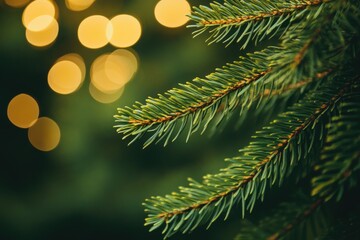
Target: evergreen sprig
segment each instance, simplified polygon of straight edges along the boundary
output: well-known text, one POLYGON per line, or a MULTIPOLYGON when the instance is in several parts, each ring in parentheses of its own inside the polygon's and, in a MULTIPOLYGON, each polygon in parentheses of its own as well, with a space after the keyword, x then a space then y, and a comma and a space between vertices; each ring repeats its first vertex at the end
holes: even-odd
POLYGON ((320 208, 323 202, 321 199, 313 201, 300 196, 296 196, 296 200, 281 203, 272 210, 266 217, 255 223, 244 220, 241 223, 239 234, 235 238, 235 240, 268 240, 289 239, 296 240, 313 239, 322 234, 324 234, 329 227, 330 222, 327 218, 326 210, 320 208), (312 224, 316 222, 315 226, 312 224))
POLYGON ((340 115, 334 116, 328 126, 329 132, 326 139, 326 145, 321 156, 321 161, 315 167, 317 174, 312 180, 313 189, 312 190, 312 195, 327 200, 334 198, 338 201, 340 201, 346 189, 355 186, 360 175, 360 92, 358 88, 357 91, 345 96, 343 102, 340 106, 340 115))
POLYGON ((146 99, 146 104, 137 103, 131 108, 129 107, 118 109, 118 113, 115 117, 117 123, 116 127, 118 132, 125 134, 124 138, 131 136, 135 136, 133 142, 147 132, 151 132, 151 135, 145 143, 146 147, 158 138, 161 139, 165 138, 165 146, 169 140, 174 141, 185 128, 188 123, 190 126, 188 130, 187 140, 191 134, 198 130, 203 122, 203 132, 220 108, 224 108, 221 112, 222 116, 225 116, 227 112, 235 108, 238 104, 240 95, 244 99, 250 99, 255 92, 251 95, 246 90, 270 71, 266 57, 273 50, 270 48, 256 53, 219 69, 205 78, 197 78, 185 84, 180 84, 181 88, 174 88, 165 93, 165 95, 159 94, 158 98, 150 98, 146 99))
MULTIPOLYGON (((124 138, 133 137, 131 143, 147 133, 148 137, 144 144, 144 148, 154 142, 164 141, 164 145, 177 139, 182 131, 187 130, 187 141, 190 135, 200 129, 204 133, 212 119, 216 119, 215 127, 224 119, 228 119, 239 104, 242 110, 255 102, 259 106, 264 96, 268 98, 294 86, 302 86, 302 83, 322 78, 327 73, 337 67, 343 59, 346 52, 354 46, 359 45, 354 28, 347 27, 349 19, 347 17, 359 12, 357 8, 345 7, 341 6, 348 14, 332 14, 336 19, 330 25, 328 15, 324 16, 320 14, 315 15, 321 20, 313 22, 313 17, 309 18, 304 24, 298 24, 290 28, 288 33, 282 38, 281 45, 277 47, 270 47, 241 58, 237 61, 218 69, 204 78, 198 78, 184 84, 180 84, 180 88, 174 88, 163 94, 159 94, 157 98, 148 97, 145 104, 138 102, 131 107, 119 108, 116 116, 117 131, 124 134, 124 138), (319 51, 318 48, 324 48, 324 51, 319 51)), ((357 23, 360 29, 360 19, 357 23)))
POLYGON ((265 190, 276 184, 281 185, 284 180, 300 162, 306 166, 309 159, 314 159, 324 138, 324 129, 333 111, 337 109, 337 103, 351 88, 352 82, 347 82, 340 78, 336 78, 322 87, 323 91, 320 94, 316 91, 309 93, 306 98, 297 103, 286 112, 281 114, 269 125, 258 132, 252 137, 256 140, 240 151, 240 156, 228 159, 230 165, 214 175, 205 175, 202 184, 190 179, 189 187, 181 187, 179 192, 175 192, 164 197, 154 197, 146 201, 145 206, 149 216, 146 220, 146 225, 152 225, 151 231, 165 224, 163 232, 166 238, 179 231, 185 233, 194 229, 203 222, 208 222, 209 226, 224 213, 226 219, 235 203, 240 202, 243 216, 247 209, 250 213, 258 199, 264 200, 265 190))
MULTIPOLYGON (((164 141, 164 145, 177 139, 183 131, 187 132, 186 140, 196 131, 204 132, 210 125, 216 128, 231 117, 237 109, 240 113, 240 122, 252 111, 258 112, 269 111, 282 105, 291 105, 279 114, 270 124, 257 131, 249 145, 241 150, 239 156, 227 159, 229 164, 218 173, 204 176, 201 183, 189 178, 189 185, 163 197, 159 196, 146 200, 144 204, 148 216, 145 225, 150 225, 152 230, 162 227, 165 239, 178 232, 188 233, 205 222, 209 226, 221 216, 227 219, 233 207, 239 203, 243 216, 252 210, 257 201, 264 200, 265 192, 274 185, 280 186, 289 176, 304 177, 315 165, 316 173, 312 181, 312 192, 316 208, 336 196, 339 201, 348 186, 354 186, 359 177, 359 131, 360 127, 359 92, 360 79, 355 66, 359 59, 360 43, 360 0, 323 0, 261 1, 225 0, 224 3, 211 2, 209 6, 194 7, 190 17, 194 23, 189 27, 196 27, 194 37, 209 31, 208 42, 238 43, 244 49, 250 41, 256 42, 276 36, 279 43, 275 46, 270 45, 224 66, 203 78, 196 78, 153 98, 147 98, 145 104, 137 102, 131 107, 119 108, 115 117, 117 132, 132 139, 129 144, 145 136, 144 148, 155 142, 164 141)), ((285 235, 292 229, 287 225, 272 236, 275 240, 285 235)), ((304 220, 307 216, 300 214, 296 221, 304 220)))
POLYGON ((331 6, 331 1, 321 0, 307 0, 285 1, 267 1, 257 0, 247 1, 225 0, 223 4, 218 2, 210 3, 210 6, 204 6, 194 7, 194 10, 190 17, 196 23, 189 26, 199 28, 194 31, 194 37, 209 30, 210 36, 207 40, 210 44, 216 42, 223 42, 228 45, 235 41, 240 44, 241 48, 245 48, 251 40, 257 42, 262 40, 267 36, 272 36, 279 32, 284 33, 289 26, 300 19, 305 18, 316 17, 322 11, 326 10, 326 5, 331 6))

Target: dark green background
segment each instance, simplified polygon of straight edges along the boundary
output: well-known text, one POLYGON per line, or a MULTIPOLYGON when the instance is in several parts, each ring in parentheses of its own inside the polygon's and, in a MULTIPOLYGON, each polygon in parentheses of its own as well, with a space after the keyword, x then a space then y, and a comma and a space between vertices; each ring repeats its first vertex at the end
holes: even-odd
MULTIPOLYGON (((24 28, 21 22, 23 8, 15 9, 7 6, 0 0, 0 110, 1 114, 0 199, 0 239, 161 239, 161 232, 148 233, 149 228, 143 226, 145 215, 141 202, 152 195, 163 195, 176 190, 178 185, 186 185, 188 176, 200 180, 202 175, 215 172, 225 165, 223 158, 234 156, 241 145, 251 132, 251 126, 240 135, 233 133, 231 127, 213 137, 194 135, 186 145, 183 137, 165 148, 160 144, 142 150, 141 141, 130 146, 118 135, 113 127, 116 108, 131 104, 137 100, 143 102, 147 96, 153 96, 182 82, 190 81, 197 76, 202 77, 229 61, 235 60, 239 54, 238 46, 225 48, 222 44, 207 46, 204 35, 193 39, 190 30, 184 26, 177 29, 168 29, 156 22, 153 13, 157 0, 97 0, 93 6, 83 12, 72 12, 65 8, 64 1, 58 1, 60 31, 56 42, 49 47, 39 49, 32 46, 26 41, 24 28), (97 56, 116 49, 110 45, 96 50, 87 49, 80 44, 77 38, 77 28, 82 19, 93 14, 100 14, 109 18, 121 13, 132 14, 140 20, 143 32, 140 40, 133 48, 139 56, 139 69, 135 77, 126 87, 124 95, 113 104, 101 104, 92 99, 88 91, 90 65, 97 56), (26 93, 34 97, 39 103, 41 116, 48 116, 58 123, 62 133, 60 145, 53 152, 41 152, 32 147, 27 138, 27 131, 11 124, 6 115, 7 105, 12 98, 21 93, 26 93), (47 86, 47 73, 57 58, 72 52, 78 53, 85 59, 87 70, 86 80, 80 90, 70 95, 58 95, 47 86)), ((236 235, 238 220, 223 225, 221 219, 206 233, 202 227, 191 235, 177 235, 173 239, 219 239, 226 236, 230 238, 236 235)), ((193 6, 208 1, 189 1, 193 6)), ((240 212, 234 212, 234 218, 239 220, 240 212)))

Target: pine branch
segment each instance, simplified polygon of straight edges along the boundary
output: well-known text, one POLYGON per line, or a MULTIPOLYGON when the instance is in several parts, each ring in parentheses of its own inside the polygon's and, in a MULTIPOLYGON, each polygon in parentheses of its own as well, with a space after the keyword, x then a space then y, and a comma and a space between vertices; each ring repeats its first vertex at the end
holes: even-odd
POLYGON ((322 79, 327 76, 327 75, 333 71, 333 69, 329 69, 326 71, 320 72, 314 75, 317 77, 313 78, 310 77, 292 84, 290 84, 286 86, 282 89, 274 89, 276 90, 269 89, 265 89, 261 97, 274 96, 278 95, 282 95, 285 93, 296 90, 301 91, 302 88, 315 81, 314 79, 316 78, 318 79, 322 79))
POLYGON ((274 72, 278 72, 277 80, 277 84, 282 88, 290 84, 295 84, 306 77, 311 77, 320 72, 324 72, 331 68, 335 68, 342 62, 347 61, 351 61, 348 57, 345 61, 344 56, 349 56, 349 50, 355 46, 359 46, 358 40, 360 33, 360 19, 354 20, 354 15, 360 15, 360 9, 358 2, 352 3, 344 0, 345 3, 341 2, 332 9, 328 11, 323 11, 314 17, 301 22, 295 25, 291 25, 288 30, 282 37, 280 46, 284 51, 275 52, 269 59, 274 66, 274 72), (351 26, 348 25, 351 21, 351 26))
POLYGON ((312 202, 307 199, 300 198, 295 201, 282 203, 275 207, 272 212, 254 224, 244 220, 241 224, 240 233, 235 238, 235 240, 270 240, 285 239, 313 239, 325 232, 328 227, 329 223, 326 218, 325 213, 320 207, 324 201, 320 200, 312 202), (317 222, 316 226, 311 225, 313 222, 317 222))
POLYGON ((173 193, 164 197, 154 197, 144 203, 149 216, 146 220, 146 225, 153 225, 151 231, 165 224, 164 234, 166 238, 179 231, 184 233, 195 229, 200 223, 207 222, 211 225, 221 214, 226 212, 226 218, 234 204, 241 201, 243 216, 246 208, 251 212, 257 199, 263 199, 266 188, 277 183, 281 185, 285 177, 289 175, 300 160, 308 160, 314 154, 313 149, 318 149, 314 146, 319 144, 323 138, 323 131, 324 125, 330 114, 336 107, 337 103, 351 87, 352 82, 345 82, 340 77, 322 87, 322 91, 310 94, 303 100, 291 107, 288 112, 282 114, 268 126, 257 132, 254 137, 257 141, 252 142, 249 146, 241 150, 242 156, 228 159, 232 163, 226 168, 221 170, 219 174, 205 176, 202 184, 190 179, 190 187, 181 187, 179 193, 173 193), (301 146, 297 143, 301 141, 301 146))
MULTIPOLYGON (((267 240, 278 240, 285 236, 290 232, 294 230, 297 226, 306 220, 322 205, 323 201, 323 199, 319 199, 314 202, 307 208, 304 211, 297 215, 297 216, 292 222, 288 224, 277 232, 268 237, 267 240)), ((318 234, 319 233, 315 234, 318 235, 318 234)))
MULTIPOLYGON (((329 33, 335 30, 328 23, 329 16, 325 15, 316 22, 309 20, 289 30, 290 34, 285 35, 281 47, 269 47, 262 51, 251 54, 247 57, 226 66, 209 75, 205 79, 197 78, 185 84, 180 84, 181 88, 174 88, 155 98, 149 97, 144 105, 138 102, 131 108, 118 109, 118 115, 115 115, 117 132, 124 134, 124 138, 133 137, 131 143, 146 134, 150 135, 144 144, 145 147, 156 141, 164 140, 164 145, 177 139, 181 132, 187 129, 187 141, 191 134, 202 128, 202 134, 215 117, 217 126, 224 119, 229 119, 233 111, 240 105, 243 111, 245 107, 249 107, 255 102, 259 106, 263 98, 264 89, 268 89, 266 95, 271 98, 273 90, 275 95, 294 86, 299 86, 299 82, 314 79, 317 74, 321 77, 321 73, 337 67, 350 45, 351 41, 358 32, 350 31, 346 34, 342 34, 340 40, 335 37, 328 37, 329 33), (319 55, 314 53, 321 47, 326 50, 319 55), (304 61, 309 64, 300 64, 304 61)), ((334 26, 343 26, 349 19, 343 18, 349 13, 336 18, 334 26)), ((341 32, 339 27, 335 27, 336 32, 341 32)), ((346 5, 346 9, 356 12, 346 5)))
POLYGON ((220 113, 223 115, 232 110, 238 105, 240 96, 244 101, 251 97, 246 91, 252 85, 259 81, 271 71, 269 64, 265 56, 273 52, 274 48, 270 47, 262 51, 247 55, 249 56, 217 70, 203 79, 197 78, 192 81, 185 84, 180 84, 181 88, 175 88, 168 91, 163 95, 159 94, 157 99, 149 97, 144 105, 137 103, 131 108, 118 109, 118 115, 114 116, 118 124, 115 126, 118 132, 125 134, 124 138, 131 136, 135 136, 132 142, 139 138, 146 132, 150 132, 152 134, 143 146, 147 146, 157 139, 160 140, 166 137, 165 146, 170 139, 175 140, 185 128, 186 124, 190 125, 188 130, 187 139, 203 125, 203 132, 210 122, 218 112, 220 106, 226 108, 220 113))
POLYGON ((300 19, 304 19, 316 16, 319 12, 329 10, 331 5, 331 1, 321 0, 306 0, 284 1, 268 1, 254 0, 250 1, 232 0, 225 0, 224 4, 213 2, 210 7, 204 6, 194 7, 194 10, 190 17, 196 23, 188 27, 200 28, 193 33, 195 37, 208 30, 211 34, 207 40, 210 44, 216 42, 224 42, 228 45, 235 41, 242 44, 240 48, 244 49, 251 40, 255 40, 255 44, 267 36, 272 36, 281 31, 283 34, 289 26, 300 19), (325 5, 330 5, 327 9, 325 5))
POLYGON ((315 167, 317 174, 312 180, 313 189, 312 190, 312 195, 323 198, 327 201, 335 197, 338 202, 342 197, 347 187, 353 187, 359 181, 360 175, 360 91, 359 86, 353 86, 354 90, 345 96, 343 102, 340 106, 340 116, 334 116, 328 126, 329 132, 326 140, 326 144, 321 157, 321 162, 317 165, 315 167))

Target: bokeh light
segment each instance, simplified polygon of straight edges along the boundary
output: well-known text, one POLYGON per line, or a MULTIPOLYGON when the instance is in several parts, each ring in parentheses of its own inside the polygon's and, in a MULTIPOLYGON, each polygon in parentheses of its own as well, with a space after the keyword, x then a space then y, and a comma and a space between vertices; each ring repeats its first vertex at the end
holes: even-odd
POLYGON ((30 0, 5 0, 5 3, 9 6, 13 7, 18 8, 25 6, 26 4, 30 2, 30 0))
POLYGON ((79 40, 83 46, 93 49, 100 48, 108 44, 110 38, 112 34, 111 30, 113 29, 109 27, 109 19, 103 16, 99 15, 94 15, 86 18, 81 22, 78 28, 78 36, 79 40))
POLYGON ((62 60, 57 62, 53 65, 49 71, 48 76, 48 83, 51 89, 56 92, 60 94, 68 94, 72 93, 78 89, 82 82, 82 73, 80 67, 75 63, 71 61, 66 60, 62 60))
POLYGON ((70 53, 58 58, 56 62, 63 61, 65 60, 70 61, 74 63, 78 66, 81 71, 81 82, 82 84, 84 80, 86 75, 86 67, 83 57, 76 53, 70 53))
POLYGON ((127 50, 123 49, 118 49, 111 53, 107 58, 105 64, 105 72, 110 80, 121 86, 125 85, 125 84, 131 80, 134 74, 137 70, 137 59, 133 53, 127 50))
POLYGON ((36 0, 32 2, 23 10, 22 20, 23 24, 28 30, 33 31, 41 31, 49 27, 51 23, 55 20, 56 10, 56 8, 53 2, 49 0, 36 0))
POLYGON ((38 47, 44 47, 49 45, 53 43, 56 39, 58 35, 59 31, 59 27, 58 23, 55 18, 53 20, 48 27, 40 31, 31 31, 30 29, 26 29, 26 33, 25 33, 27 41, 32 45, 38 47))
POLYGON ((7 110, 7 115, 9 120, 16 126, 20 128, 28 128, 32 126, 37 120, 39 116, 39 107, 37 102, 34 98, 27 94, 22 93, 16 96, 9 102, 7 110))
POLYGON ((57 147, 58 143, 59 145, 61 135, 59 126, 58 125, 55 121, 47 117, 42 117, 37 120, 35 124, 31 126, 28 130, 28 138, 31 144, 37 149, 43 151, 50 151, 57 147))
POLYGON ((154 13, 157 21, 164 26, 171 28, 174 28, 179 27, 185 24, 189 19, 187 16, 191 13, 191 8, 189 3, 185 0, 160 0, 155 7, 154 13))
POLYGON ((109 40, 112 45, 117 47, 124 48, 129 47, 135 44, 140 38, 142 30, 141 29, 141 25, 138 19, 133 16, 125 14, 121 14, 116 16, 110 20, 110 23, 108 28, 113 30, 108 31, 113 33, 109 36, 109 40))
POLYGON ((117 81, 112 81, 111 78, 113 76, 109 75, 113 72, 116 72, 116 68, 115 64, 106 63, 107 60, 109 56, 109 54, 103 54, 96 58, 92 64, 91 67, 90 71, 91 83, 99 90, 106 93, 112 93, 119 90, 120 89, 125 85, 123 84, 120 85, 115 82, 117 81), (111 67, 114 69, 106 69, 106 67, 111 67))
POLYGON ((113 93, 120 90, 128 81, 130 81, 136 71, 138 66, 137 59, 133 53, 127 50, 123 49, 119 49, 109 54, 104 54, 95 59, 91 67, 91 83, 100 91, 109 94, 113 93))
POLYGON ((65 2, 68 9, 72 10, 73 11, 82 11, 90 7, 95 1, 96 0, 84 0, 78 1, 80 0, 66 0, 65 2))
POLYGON ((89 91, 91 96, 97 101, 101 103, 107 104, 112 103, 119 99, 123 93, 124 91, 124 87, 112 93, 106 93, 101 91, 97 88, 91 83, 89 85, 89 91))

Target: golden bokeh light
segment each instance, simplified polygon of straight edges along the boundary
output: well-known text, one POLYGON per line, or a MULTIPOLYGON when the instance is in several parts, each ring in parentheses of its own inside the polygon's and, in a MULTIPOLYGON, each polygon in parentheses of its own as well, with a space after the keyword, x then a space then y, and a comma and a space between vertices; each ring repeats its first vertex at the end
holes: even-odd
POLYGON ((62 60, 55 63, 49 71, 48 76, 48 83, 51 89, 55 92, 62 94, 68 94, 72 93, 78 89, 82 82, 82 74, 81 70, 77 64, 71 61, 66 60, 62 60))
POLYGON ((90 72, 91 82, 97 89, 103 92, 108 93, 112 93, 119 90, 120 89, 125 85, 123 84, 120 85, 110 79, 109 75, 112 71, 116 72, 115 65, 116 64, 111 64, 107 63, 106 65, 107 59, 108 61, 109 54, 103 54, 95 59, 91 66, 90 72), (114 67, 114 69, 107 69, 106 71, 106 67, 114 67))
POLYGON ((23 12, 22 19, 23 25, 29 30, 34 32, 39 31, 41 31, 49 27, 54 20, 56 20, 55 18, 56 12, 56 8, 53 2, 49 0, 37 0, 33 1, 27 6, 23 12))
POLYGON ((112 103, 119 99, 123 93, 124 91, 124 87, 114 92, 110 93, 106 93, 101 91, 97 88, 91 83, 90 82, 89 89, 90 95, 97 101, 101 103, 107 104, 112 103))
POLYGON ((93 49, 100 48, 108 44, 109 40, 108 40, 112 33, 111 32, 112 29, 108 27, 109 25, 109 19, 103 16, 99 15, 94 15, 84 19, 80 24, 78 28, 78 37, 81 44, 86 47, 89 48, 93 49))
POLYGON ((105 54, 98 57, 93 63, 91 67, 91 83, 100 91, 109 94, 118 91, 128 82, 131 80, 138 67, 137 59, 133 53, 127 50, 123 49, 119 49, 109 54, 105 54))
POLYGON ((39 47, 44 47, 49 45, 55 41, 58 35, 59 31, 59 27, 58 23, 54 18, 53 20, 48 27, 41 31, 32 31, 28 29, 26 29, 26 33, 25 33, 27 41, 34 46, 39 47))
POLYGON ((123 49, 118 49, 111 53, 106 60, 105 65, 105 72, 110 81, 114 82, 120 86, 124 85, 131 80, 134 74, 137 70, 137 59, 133 53, 127 50, 123 49))
POLYGON ((16 96, 12 99, 8 105, 7 112, 8 119, 16 126, 20 128, 28 128, 32 126, 37 120, 39 116, 39 107, 37 102, 34 98, 27 94, 22 93, 16 96))
POLYGON ((95 1, 96 0, 80 0, 82 1, 76 0, 66 0, 65 3, 68 9, 74 11, 82 11, 90 7, 95 1))
POLYGON ((110 36, 109 41, 112 45, 117 47, 124 48, 129 47, 135 44, 140 38, 142 30, 141 29, 141 25, 138 19, 133 16, 125 14, 121 14, 123 15, 118 15, 111 19, 110 22, 108 29, 113 29, 108 31, 113 33, 108 35, 110 36))
POLYGON ((60 141, 61 136, 60 129, 57 123, 53 120, 47 117, 42 117, 37 120, 35 124, 31 126, 28 130, 28 138, 31 144, 37 149, 43 151, 50 151, 57 147, 60 141))
POLYGON ((17 8, 23 7, 24 6, 30 2, 30 0, 5 0, 5 3, 9 6, 17 8))
POLYGON ((160 0, 155 7, 154 13, 157 21, 164 26, 171 28, 174 28, 179 27, 185 24, 189 19, 187 16, 191 13, 191 8, 189 3, 185 0, 160 0))
POLYGON ((81 84, 84 80, 86 75, 86 66, 84 60, 79 54, 75 53, 70 53, 58 58, 56 62, 63 61, 65 60, 70 61, 76 64, 79 68, 81 72, 81 84))

